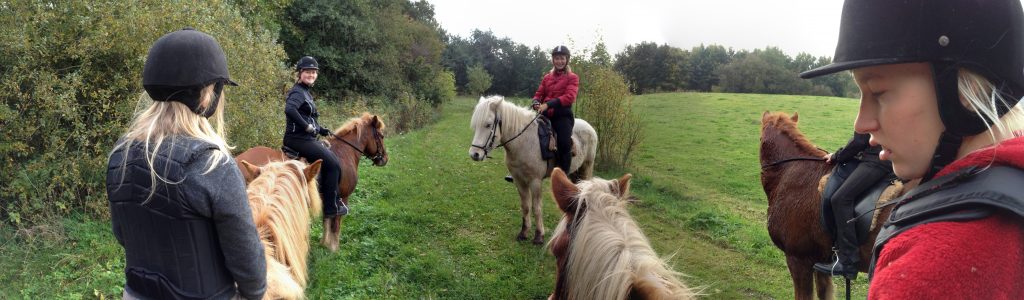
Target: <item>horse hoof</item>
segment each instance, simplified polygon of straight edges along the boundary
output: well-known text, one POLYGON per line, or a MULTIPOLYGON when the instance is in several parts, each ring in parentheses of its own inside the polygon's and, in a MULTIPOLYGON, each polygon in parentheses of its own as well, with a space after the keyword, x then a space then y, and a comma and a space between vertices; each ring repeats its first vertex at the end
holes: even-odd
POLYGON ((520 233, 516 238, 517 241, 523 241, 527 240, 527 238, 524 233, 520 233))
POLYGON ((532 241, 533 244, 536 245, 540 245, 544 243, 542 236, 536 236, 532 241))

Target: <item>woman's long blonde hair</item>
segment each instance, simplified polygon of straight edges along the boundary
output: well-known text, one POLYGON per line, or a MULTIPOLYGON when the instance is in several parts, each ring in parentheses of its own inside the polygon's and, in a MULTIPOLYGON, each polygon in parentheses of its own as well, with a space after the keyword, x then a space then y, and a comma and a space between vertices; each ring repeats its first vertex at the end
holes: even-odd
POLYGON ((976 113, 978 117, 990 120, 999 120, 990 125, 986 125, 988 134, 996 144, 1004 140, 1021 136, 1024 128, 1024 109, 1019 105, 1011 106, 1010 110, 1000 118, 997 107, 1001 105, 1006 107, 1008 95, 1001 93, 993 83, 980 74, 961 68, 958 75, 958 85, 962 104, 972 111, 976 113))
MULTIPOLYGON (((154 161, 155 155, 163 145, 166 139, 173 136, 183 136, 192 137, 216 145, 218 149, 213 154, 207 162, 205 174, 213 170, 223 162, 227 161, 231 158, 230 151, 232 147, 227 144, 224 123, 223 113, 225 105, 224 92, 220 92, 220 103, 213 114, 209 119, 195 113, 184 104, 176 101, 153 101, 147 93, 143 93, 140 97, 134 118, 121 140, 116 144, 111 153, 140 141, 145 149, 145 158, 150 170, 151 182, 155 182, 158 178, 166 183, 174 184, 156 172, 154 168, 154 161), (138 108, 148 104, 144 110, 138 108)), ((208 108, 214 98, 214 85, 210 84, 200 91, 200 107, 204 109, 208 108)), ((123 166, 127 164, 128 158, 121 162, 123 166)), ((156 189, 151 189, 151 196, 156 189)), ((170 143, 175 143, 173 138, 170 143)))

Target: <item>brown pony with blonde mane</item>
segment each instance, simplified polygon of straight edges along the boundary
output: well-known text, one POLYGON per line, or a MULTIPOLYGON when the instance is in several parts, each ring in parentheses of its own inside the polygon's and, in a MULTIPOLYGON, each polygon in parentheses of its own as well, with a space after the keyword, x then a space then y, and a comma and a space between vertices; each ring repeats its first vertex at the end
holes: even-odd
POLYGON ((243 160, 241 165, 255 177, 247 188, 248 197, 254 220, 264 247, 267 266, 267 282, 266 299, 303 299, 305 288, 308 282, 307 264, 311 218, 321 213, 322 205, 315 179, 321 164, 320 159, 309 165, 299 161, 291 160, 280 162, 273 162, 261 167, 257 167, 243 160))
MULTIPOLYGON (((798 114, 794 113, 792 117, 784 113, 770 113, 765 111, 762 116, 760 155, 762 185, 768 201, 767 228, 772 241, 786 255, 786 262, 794 285, 795 299, 813 299, 815 290, 819 299, 833 299, 833 287, 831 277, 814 271, 812 266, 816 263, 829 262, 831 258, 832 239, 821 225, 821 188, 834 166, 825 163, 822 158, 827 153, 810 142, 797 128, 798 114)), ((858 267, 863 272, 867 272, 867 264, 870 260, 872 242, 860 246, 861 263, 858 267)), ((899 196, 902 185, 898 184, 888 188, 882 196, 884 201, 899 196)), ((888 217, 891 207, 875 211, 874 220, 883 220, 888 217)), ((873 241, 877 235, 879 228, 873 224, 867 241, 873 241)))
POLYGON ((554 198, 564 215, 548 244, 557 261, 556 288, 550 299, 692 299, 698 294, 677 278, 681 274, 673 270, 655 253, 648 240, 628 212, 630 173, 614 181, 597 178, 581 181, 575 186, 561 169, 556 168, 552 173, 552 190, 554 198))
MULTIPOLYGON (((378 116, 365 112, 360 116, 349 120, 326 139, 330 151, 338 158, 341 174, 339 185, 339 195, 342 201, 348 206, 349 197, 354 191, 357 183, 360 158, 365 156, 371 160, 375 166, 383 166, 387 164, 388 157, 384 141, 384 134, 385 124, 378 116)), ((260 146, 249 149, 235 157, 236 162, 247 161, 256 166, 261 166, 270 162, 288 160, 282 151, 260 146)), ((324 218, 324 232, 320 243, 332 251, 336 251, 339 245, 340 230, 343 217, 324 218)), ((247 182, 251 181, 255 177, 239 164, 241 171, 247 182)))

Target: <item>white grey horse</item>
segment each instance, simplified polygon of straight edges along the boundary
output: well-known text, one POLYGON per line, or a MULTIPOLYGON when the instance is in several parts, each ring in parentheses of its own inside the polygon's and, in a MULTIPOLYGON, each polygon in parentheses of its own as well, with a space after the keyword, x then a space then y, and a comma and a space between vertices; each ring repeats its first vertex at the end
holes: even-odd
MULTIPOLYGON (((502 96, 481 97, 475 108, 470 124, 475 133, 468 155, 477 162, 487 158, 491 151, 501 146, 506 149, 505 162, 519 193, 521 203, 522 227, 516 239, 524 241, 531 226, 530 214, 532 213, 536 223, 535 235, 532 242, 537 245, 544 243, 544 230, 541 206, 542 200, 541 193, 543 179, 550 176, 549 163, 541 158, 535 111, 505 101, 502 96)), ((569 173, 580 179, 592 178, 598 140, 597 133, 588 122, 576 118, 572 138, 576 149, 569 173)))

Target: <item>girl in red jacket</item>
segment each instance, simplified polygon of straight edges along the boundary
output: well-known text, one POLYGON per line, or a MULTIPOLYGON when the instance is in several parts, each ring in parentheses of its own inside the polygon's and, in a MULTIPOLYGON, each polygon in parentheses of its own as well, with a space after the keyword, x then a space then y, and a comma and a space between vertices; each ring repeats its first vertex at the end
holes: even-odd
POLYGON ((565 170, 571 170, 571 139, 575 118, 572 110, 572 106, 576 99, 579 82, 579 77, 569 68, 570 50, 565 46, 558 46, 551 51, 552 69, 543 78, 533 98, 533 107, 547 116, 550 120, 557 139, 556 143, 557 149, 555 157, 557 166, 565 170))
POLYGON ((869 299, 1024 299, 1024 136, 1024 111, 1016 104, 1024 95, 1024 13, 1019 0, 962 1, 958 0, 849 0, 844 5, 839 39, 833 63, 801 74, 804 79, 850 69, 862 93, 860 110, 854 126, 857 132, 871 134, 870 143, 883 147, 879 158, 892 161, 895 174, 906 180, 919 180, 921 184, 899 199, 875 242, 870 271, 869 299))

